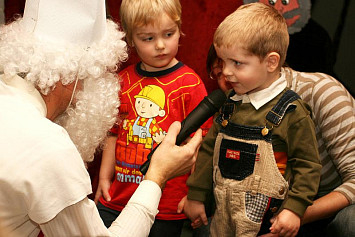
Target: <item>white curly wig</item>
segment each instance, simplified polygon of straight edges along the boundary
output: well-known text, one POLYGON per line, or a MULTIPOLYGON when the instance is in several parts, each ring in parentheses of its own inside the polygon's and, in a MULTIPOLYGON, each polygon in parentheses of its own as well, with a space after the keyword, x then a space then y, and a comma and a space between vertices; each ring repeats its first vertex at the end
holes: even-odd
POLYGON ((82 156, 84 161, 92 161, 94 152, 97 147, 105 138, 108 130, 112 127, 116 120, 119 106, 118 93, 120 86, 115 73, 120 63, 128 58, 126 43, 122 40, 125 34, 118 29, 118 25, 107 19, 107 31, 102 40, 85 48, 77 45, 48 42, 37 38, 21 27, 21 18, 0 28, 0 72, 11 76, 18 75, 31 82, 42 94, 46 95, 51 92, 59 81, 64 85, 70 84, 76 80, 83 80, 83 89, 76 94, 76 103, 67 110, 57 121, 66 129, 82 156))
POLYGON ((76 146, 85 162, 89 162, 93 160, 95 151, 103 140, 106 138, 108 130, 113 126, 117 119, 119 102, 118 97, 118 92, 120 88, 117 77, 110 73, 108 73, 99 78, 89 78, 83 81, 83 89, 77 92, 75 98, 77 102, 68 108, 66 112, 57 118, 55 122, 59 124, 65 128, 76 146))
POLYGON ((103 39, 99 42, 94 43, 88 48, 72 44, 63 44, 50 42, 39 39, 24 29, 22 29, 21 18, 16 21, 8 25, 2 26, 0 30, 0 70, 5 74, 13 76, 16 74, 25 74, 27 80, 32 82, 43 94, 47 94, 55 85, 60 79, 63 85, 72 83, 76 78, 85 79, 90 77, 99 78, 108 71, 114 72, 117 68, 117 63, 124 61, 127 57, 126 44, 122 39, 124 36, 124 32, 118 30, 118 25, 107 19, 107 31, 103 39))

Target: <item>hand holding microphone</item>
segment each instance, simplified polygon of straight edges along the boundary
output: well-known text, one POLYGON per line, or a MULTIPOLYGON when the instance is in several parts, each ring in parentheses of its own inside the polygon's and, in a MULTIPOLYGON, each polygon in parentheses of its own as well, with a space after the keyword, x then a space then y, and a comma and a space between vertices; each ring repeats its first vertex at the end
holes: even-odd
MULTIPOLYGON (((181 129, 179 133, 176 138, 176 145, 180 145, 183 141, 199 128, 212 116, 215 114, 224 103, 226 99, 226 95, 223 91, 218 89, 214 91, 203 99, 196 107, 194 110, 190 112, 186 118, 181 122, 181 129)), ((150 160, 154 152, 159 146, 158 144, 148 155, 148 160, 140 167, 140 171, 145 175, 149 167, 150 160)))

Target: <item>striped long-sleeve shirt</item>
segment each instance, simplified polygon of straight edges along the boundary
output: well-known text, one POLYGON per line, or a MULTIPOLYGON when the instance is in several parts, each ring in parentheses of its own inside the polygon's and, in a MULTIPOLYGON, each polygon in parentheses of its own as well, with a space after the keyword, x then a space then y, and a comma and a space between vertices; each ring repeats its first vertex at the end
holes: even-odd
POLYGON ((313 112, 312 118, 315 124, 319 152, 322 165, 321 181, 319 189, 319 196, 323 196, 332 191, 336 191, 341 193, 348 199, 351 204, 355 203, 355 100, 340 82, 328 75, 321 73, 308 73, 298 72, 288 68, 284 68, 286 73, 286 79, 290 88, 299 94, 304 101, 309 104, 313 112))

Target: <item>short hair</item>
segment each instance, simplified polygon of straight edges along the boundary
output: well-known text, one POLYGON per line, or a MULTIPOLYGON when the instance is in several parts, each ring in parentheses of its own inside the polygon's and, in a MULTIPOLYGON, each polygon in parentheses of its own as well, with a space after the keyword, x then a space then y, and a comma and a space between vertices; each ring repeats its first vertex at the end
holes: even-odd
POLYGON ((135 26, 137 27, 155 23, 157 18, 165 12, 177 25, 181 33, 181 5, 179 0, 122 0, 120 11, 121 25, 123 29, 126 34, 126 42, 130 45, 132 45, 132 32, 135 26))
POLYGON ((277 52, 280 56, 280 66, 282 66, 285 61, 289 42, 289 36, 286 22, 283 16, 274 8, 265 4, 257 2, 240 6, 238 9, 224 19, 217 29, 214 36, 214 45, 217 47, 224 47, 229 48, 237 45, 244 48, 250 53, 259 57, 261 62, 269 52, 277 52))

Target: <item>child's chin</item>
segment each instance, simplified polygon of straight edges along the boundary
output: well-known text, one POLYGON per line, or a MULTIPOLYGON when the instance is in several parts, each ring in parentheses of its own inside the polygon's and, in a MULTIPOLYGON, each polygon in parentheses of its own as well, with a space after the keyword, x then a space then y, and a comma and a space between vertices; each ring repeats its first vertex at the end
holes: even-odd
POLYGON ((233 89, 237 95, 241 96, 242 95, 246 94, 248 92, 235 88, 233 88, 233 89))

